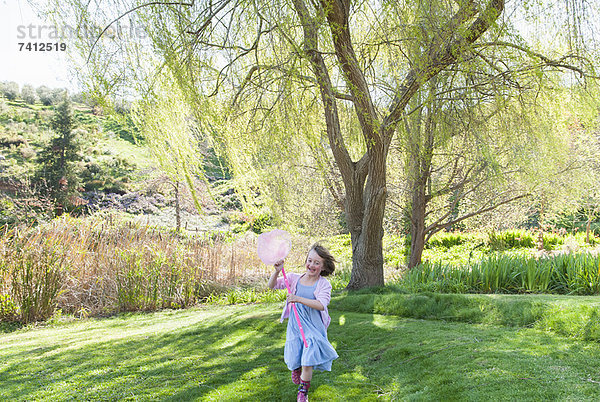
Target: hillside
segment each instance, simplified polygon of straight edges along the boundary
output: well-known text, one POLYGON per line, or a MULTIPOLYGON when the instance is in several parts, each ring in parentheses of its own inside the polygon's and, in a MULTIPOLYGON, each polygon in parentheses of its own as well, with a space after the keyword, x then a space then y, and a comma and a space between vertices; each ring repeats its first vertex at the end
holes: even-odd
MULTIPOLYGON (((82 214, 105 213, 109 211, 119 213, 128 219, 137 220, 152 226, 175 227, 175 202, 172 184, 153 161, 150 151, 139 136, 127 112, 105 115, 82 103, 73 102, 76 123, 76 136, 80 150, 80 159, 76 165, 80 184, 79 191, 82 206, 71 213, 82 214)), ((0 223, 15 223, 23 216, 42 220, 51 218, 53 214, 44 202, 42 189, 36 188, 33 178, 39 166, 37 158, 43 148, 55 134, 50 130, 50 123, 54 113, 54 106, 39 103, 29 104, 22 100, 10 100, 0 98, 0 191, 2 199, 0 206, 0 223)), ((200 196, 203 210, 197 212, 188 190, 180 192, 182 227, 191 230, 228 230, 230 219, 221 215, 239 210, 239 204, 231 201, 233 192, 230 185, 214 170, 208 169, 211 181, 209 187, 203 180, 197 180, 196 190, 200 196)))

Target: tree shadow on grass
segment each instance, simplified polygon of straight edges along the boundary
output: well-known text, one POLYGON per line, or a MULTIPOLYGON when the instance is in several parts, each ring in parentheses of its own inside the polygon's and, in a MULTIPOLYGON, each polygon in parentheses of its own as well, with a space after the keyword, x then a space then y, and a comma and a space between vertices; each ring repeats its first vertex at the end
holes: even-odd
POLYGON ((205 396, 218 398, 219 388, 232 384, 241 384, 255 377, 253 386, 243 387, 242 399, 260 398, 266 390, 276 398, 284 398, 295 395, 292 388, 285 393, 279 382, 286 372, 282 359, 284 327, 277 325, 276 314, 263 312, 253 316, 238 318, 232 315, 217 321, 209 320, 166 334, 138 334, 131 338, 114 341, 90 340, 81 344, 47 347, 31 349, 13 354, 9 363, 0 368, 0 381, 3 385, 4 391, 0 393, 3 397, 13 400, 29 400, 39 398, 49 398, 55 395, 77 399, 121 399, 135 396, 142 399, 201 399, 205 396), (68 383, 59 390, 57 384, 68 383))

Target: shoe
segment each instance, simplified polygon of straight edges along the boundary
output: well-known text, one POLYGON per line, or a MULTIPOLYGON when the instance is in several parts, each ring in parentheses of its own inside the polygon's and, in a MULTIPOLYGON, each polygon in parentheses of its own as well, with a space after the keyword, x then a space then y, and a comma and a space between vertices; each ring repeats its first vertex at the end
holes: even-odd
POLYGON ((297 398, 297 402, 308 402, 308 400, 307 393, 303 391, 298 391, 297 398))
POLYGON ((301 381, 301 376, 302 368, 300 367, 291 372, 291 378, 293 383, 297 385, 299 385, 301 381))
POLYGON ((308 402, 308 398, 307 396, 308 390, 310 386, 310 381, 305 381, 301 380, 298 390, 297 398, 297 402, 308 402))

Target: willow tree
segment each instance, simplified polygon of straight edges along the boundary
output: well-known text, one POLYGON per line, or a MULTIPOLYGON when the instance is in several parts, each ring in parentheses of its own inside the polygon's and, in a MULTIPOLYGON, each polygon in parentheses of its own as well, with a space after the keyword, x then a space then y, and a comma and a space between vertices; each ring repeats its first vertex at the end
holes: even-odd
MULTIPOLYGON (((448 95, 449 91, 439 81, 443 74, 431 80, 428 86, 435 95, 446 91, 446 98, 429 100, 406 120, 401 147, 404 151, 406 175, 405 183, 394 183, 407 200, 404 215, 409 217, 411 247, 407 262, 409 269, 419 264, 425 244, 437 232, 460 225, 481 215, 489 216, 491 211, 525 198, 530 205, 535 205, 537 196, 542 193, 552 200, 554 210, 562 209, 570 202, 576 203, 584 186, 584 180, 589 170, 589 147, 580 145, 584 140, 587 145, 591 136, 574 133, 570 126, 575 121, 571 113, 580 108, 576 101, 568 100, 569 91, 546 88, 542 91, 507 90, 501 97, 499 91, 489 91, 496 96, 483 102, 481 97, 472 94, 455 99, 448 95)), ((514 223, 505 217, 500 227, 506 227, 514 223)))
POLYGON ((146 94, 145 100, 136 103, 136 108, 132 113, 134 121, 162 172, 167 176, 174 191, 176 222, 176 231, 181 229, 181 200, 182 186, 186 185, 190 190, 196 209, 201 213, 201 206, 195 190, 195 180, 204 178, 203 166, 204 162, 204 156, 200 151, 200 145, 204 138, 201 128, 202 122, 196 120, 179 87, 173 84, 173 78, 166 73, 162 76, 157 77, 156 84, 151 93, 146 94))
MULTIPOLYGON (((435 0, 411 2, 352 2, 345 0, 292 1, 232 0, 181 2, 93 1, 69 0, 61 1, 57 13, 72 10, 76 20, 91 25, 109 26, 125 19, 133 19, 144 26, 148 36, 147 44, 151 47, 150 57, 162 67, 170 69, 188 101, 195 104, 207 94, 232 103, 231 113, 226 120, 228 124, 240 117, 251 122, 247 135, 254 139, 264 136, 263 122, 282 117, 275 114, 279 102, 299 96, 319 108, 319 121, 312 122, 326 137, 326 153, 333 159, 343 187, 335 196, 343 207, 352 243, 353 258, 351 279, 348 288, 353 289, 384 284, 382 244, 384 211, 388 194, 386 165, 392 140, 399 125, 408 113, 407 106, 417 91, 433 77, 468 58, 479 57, 473 49, 482 36, 493 31, 492 41, 499 38, 506 21, 501 20, 505 5, 505 0, 435 0), (353 146, 342 114, 350 110, 361 137, 359 147, 353 146), (436 20, 429 25, 426 35, 420 35, 418 51, 407 53, 422 25, 419 16, 427 14, 436 20)), ((100 50, 109 40, 98 39, 85 42, 89 61, 103 61, 102 80, 108 90, 117 85, 119 77, 133 77, 149 64, 140 63, 140 70, 129 70, 126 75, 115 69, 115 74, 107 78, 107 71, 114 67, 107 60, 117 64, 114 51, 103 54, 100 50)), ((230 129, 214 130, 215 138, 225 145, 230 129)), ((201 107, 195 107, 196 113, 202 114, 201 107)), ((116 42, 121 51, 124 43, 116 42)))
POLYGON ((466 220, 527 196, 528 189, 519 178, 524 160, 518 153, 536 147, 527 141, 534 135, 507 122, 507 115, 517 114, 508 101, 497 92, 491 91, 497 98, 488 99, 471 92, 455 74, 441 74, 431 80, 415 98, 429 97, 405 122, 401 136, 401 146, 405 169, 404 182, 397 185, 405 201, 397 203, 410 224, 410 248, 407 264, 410 269, 419 264, 425 244, 435 233, 456 227, 466 220), (455 96, 450 95, 455 88, 461 88, 455 96), (441 93, 445 93, 445 97, 436 97, 441 93))
MULTIPOLYGON (((517 58, 512 54, 501 59, 488 59, 486 64, 477 59, 462 63, 461 68, 440 73, 420 89, 410 103, 416 105, 412 114, 406 118, 400 132, 400 155, 404 160, 405 172, 402 183, 395 183, 406 201, 397 203, 410 224, 410 250, 407 262, 409 269, 419 264, 425 244, 436 232, 462 226, 464 221, 492 211, 526 197, 535 204, 535 195, 543 191, 553 194, 553 199, 569 198, 565 194, 577 195, 581 180, 573 179, 584 172, 587 166, 582 160, 585 150, 581 147, 570 146, 574 132, 567 127, 573 120, 572 113, 584 109, 576 102, 569 100, 571 90, 561 83, 562 76, 547 64, 525 57, 517 58), (505 62, 511 59, 516 61, 508 68, 505 62), (512 85, 499 85, 499 81, 510 81, 512 85)), ((559 203, 554 201, 556 209, 559 203)))

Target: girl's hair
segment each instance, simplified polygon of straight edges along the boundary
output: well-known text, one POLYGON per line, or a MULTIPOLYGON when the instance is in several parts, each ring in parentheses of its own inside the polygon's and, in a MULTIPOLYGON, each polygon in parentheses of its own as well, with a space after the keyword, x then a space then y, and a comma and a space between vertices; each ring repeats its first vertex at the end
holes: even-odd
POLYGON ((323 276, 328 276, 335 271, 335 264, 336 260, 335 259, 328 249, 322 246, 318 243, 315 243, 308 251, 314 250, 323 260, 323 266, 320 275, 323 276))

